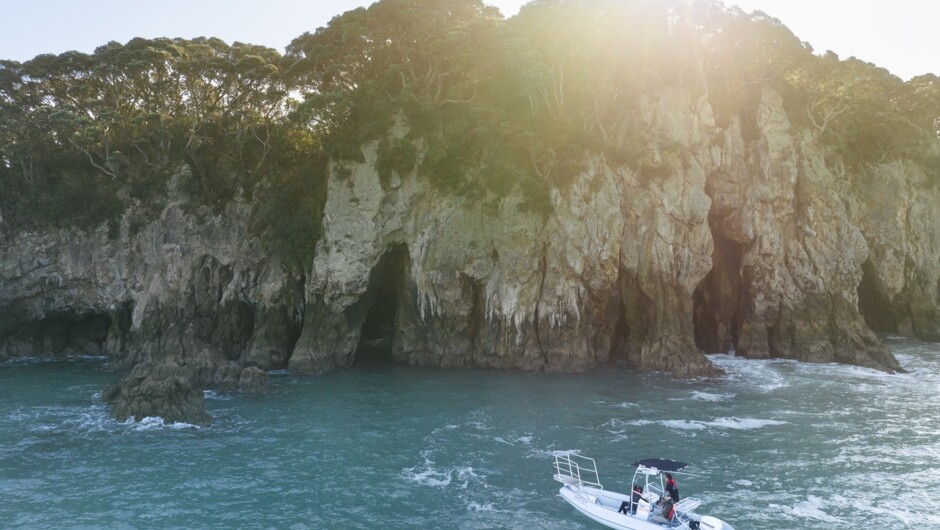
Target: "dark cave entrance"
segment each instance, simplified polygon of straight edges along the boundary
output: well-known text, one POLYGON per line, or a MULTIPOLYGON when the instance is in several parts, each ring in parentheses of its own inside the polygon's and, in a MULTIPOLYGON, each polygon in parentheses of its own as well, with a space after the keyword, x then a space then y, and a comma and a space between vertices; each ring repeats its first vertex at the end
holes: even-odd
POLYGON ((652 301, 639 287, 635 273, 621 269, 616 283, 618 291, 617 296, 610 301, 613 306, 610 312, 614 317, 613 326, 613 335, 611 340, 608 361, 615 364, 625 364, 631 366, 638 366, 641 358, 640 347, 646 337, 646 332, 653 317, 649 312, 653 306, 652 301))
POLYGON ((409 259, 407 248, 403 245, 397 245, 386 252, 371 273, 369 287, 362 299, 368 309, 361 329, 360 338, 354 356, 355 365, 387 363, 393 362, 393 348, 401 314, 402 305, 406 291, 407 271, 409 259))
POLYGON ((858 309, 870 329, 877 332, 897 332, 899 318, 890 301, 886 296, 871 262, 867 260, 862 266, 863 276, 858 288, 858 309))
POLYGON ((614 326, 610 352, 608 357, 609 362, 616 363, 629 362, 630 357, 631 331, 629 324, 627 322, 625 313, 623 308, 621 307, 614 326))
POLYGON ((697 348, 706 353, 724 353, 737 347, 740 330, 741 303, 746 296, 742 273, 742 259, 746 246, 726 238, 716 232, 714 228, 718 220, 709 218, 709 223, 712 228, 714 245, 712 269, 693 292, 693 315, 694 337, 697 348))
MULTIPOLYGON (((109 351, 108 344, 109 335, 112 331, 118 334, 116 347, 123 347, 124 329, 114 329, 112 315, 95 313, 81 315, 68 312, 51 313, 41 320, 20 323, 8 331, 0 330, 0 338, 10 350, 15 351, 18 355, 52 357, 83 355, 98 356, 119 353, 109 351)), ((116 314, 119 327, 124 324, 124 312, 116 314)))

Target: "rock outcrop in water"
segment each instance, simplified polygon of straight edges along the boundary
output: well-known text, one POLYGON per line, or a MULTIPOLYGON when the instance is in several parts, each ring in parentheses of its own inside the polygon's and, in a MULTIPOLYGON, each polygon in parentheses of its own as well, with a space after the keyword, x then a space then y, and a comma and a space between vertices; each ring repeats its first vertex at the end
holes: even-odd
POLYGON ((120 422, 133 417, 137 422, 147 417, 161 417, 168 423, 180 422, 198 425, 211 424, 211 418, 206 411, 202 389, 210 388, 222 391, 237 391, 247 393, 267 393, 268 373, 256 367, 239 368, 236 364, 217 360, 182 357, 143 362, 134 366, 130 373, 104 392, 103 401, 114 403, 113 414, 120 422))
POLYGON ((113 404, 112 414, 119 421, 124 421, 130 418, 140 421, 148 417, 161 417, 166 423, 185 423, 202 426, 210 424, 211 420, 205 409, 203 392, 192 385, 190 379, 179 375, 160 375, 152 373, 153 367, 146 364, 139 364, 118 383, 104 392, 102 399, 113 404))

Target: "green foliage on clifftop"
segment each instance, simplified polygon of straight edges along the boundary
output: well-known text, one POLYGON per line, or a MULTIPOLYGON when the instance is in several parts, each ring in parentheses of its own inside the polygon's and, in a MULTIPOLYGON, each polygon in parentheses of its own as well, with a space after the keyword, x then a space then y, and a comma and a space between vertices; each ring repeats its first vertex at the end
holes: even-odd
POLYGON ((634 169, 646 181, 656 180, 682 161, 682 152, 669 154, 668 160, 649 159, 650 147, 668 150, 650 131, 639 102, 670 86, 680 86, 711 103, 720 126, 738 118, 745 130, 755 127, 756 97, 762 86, 772 86, 784 96, 792 124, 810 131, 844 167, 851 168, 903 158, 914 160, 940 182, 940 79, 929 74, 904 82, 882 69, 856 59, 816 54, 776 19, 709 1, 534 0, 509 20, 478 0, 383 0, 335 17, 327 26, 294 39, 284 55, 268 48, 213 39, 134 39, 126 44, 108 43, 90 54, 41 55, 23 64, 0 60, 0 207, 6 227, 58 223, 92 226, 118 218, 130 207, 156 214, 165 203, 168 179, 186 165, 194 176, 184 186, 193 209, 220 209, 233 200, 258 200, 257 230, 291 260, 308 261, 318 234, 328 160, 360 159, 363 143, 378 141, 378 170, 386 184, 393 173, 415 174, 447 192, 486 202, 519 192, 533 210, 547 211, 550 188, 564 189, 590 152, 634 169))
POLYGON ((386 139, 390 127, 400 115, 409 127, 408 138, 422 138, 426 151, 416 170, 443 189, 491 199, 520 188, 531 198, 553 186, 563 188, 586 153, 604 153, 610 160, 630 166, 648 181, 671 168, 648 159, 648 148, 656 143, 638 109, 640 97, 655 99, 662 87, 681 86, 712 103, 721 124, 738 116, 745 128, 755 128, 756 97, 766 84, 784 94, 794 125, 811 130, 847 168, 905 157, 931 168, 937 161, 939 101, 936 76, 924 76, 906 83, 880 68, 853 58, 841 61, 833 54, 817 55, 777 20, 760 12, 751 14, 710 1, 574 0, 536 0, 523 7, 518 16, 507 20, 477 0, 385 0, 335 17, 328 26, 295 39, 287 51, 292 63, 288 74, 304 92, 303 117, 323 131, 325 144, 333 156, 357 158, 361 142, 386 139))
POLYGON ((271 48, 239 43, 229 45, 217 39, 134 39, 126 44, 108 43, 89 55, 76 52, 39 56, 22 64, 8 61, 0 62, 0 201, 6 223, 15 226, 64 223, 89 227, 118 218, 128 208, 154 216, 165 206, 168 180, 187 165, 192 176, 180 183, 192 209, 218 210, 237 198, 248 199, 272 183, 293 191, 288 197, 280 190, 266 194, 269 209, 282 209, 283 218, 260 223, 278 239, 305 237, 311 250, 316 241, 319 220, 294 219, 294 215, 318 216, 321 164, 318 138, 304 125, 288 118, 293 103, 281 74, 282 56, 271 48))

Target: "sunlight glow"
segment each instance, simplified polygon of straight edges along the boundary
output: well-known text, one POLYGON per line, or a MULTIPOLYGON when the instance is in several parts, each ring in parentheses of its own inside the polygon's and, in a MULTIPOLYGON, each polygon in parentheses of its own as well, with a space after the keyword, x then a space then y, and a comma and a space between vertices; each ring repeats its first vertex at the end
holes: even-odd
MULTIPOLYGON (((4 7, 5 30, 0 33, 0 58, 23 61, 43 53, 60 53, 75 49, 89 54, 97 47, 110 41, 126 42, 133 38, 216 36, 230 43, 236 41, 265 45, 281 51, 293 39, 328 23, 332 17, 345 11, 370 4, 370 0, 338 0, 324 1, 268 0, 264 3, 253 0, 166 0, 157 8, 143 12, 124 0, 89 0, 85 2, 50 0, 45 2, 9 2, 4 7)), ((747 11, 760 10, 779 19, 801 39, 810 43, 819 54, 831 49, 844 58, 854 56, 886 68, 904 79, 923 73, 940 71, 936 55, 936 21, 940 19, 940 3, 920 0, 861 0, 850 2, 807 0, 725 0, 726 5, 738 5, 747 11)), ((485 0, 508 17, 518 13, 525 0, 485 0)))

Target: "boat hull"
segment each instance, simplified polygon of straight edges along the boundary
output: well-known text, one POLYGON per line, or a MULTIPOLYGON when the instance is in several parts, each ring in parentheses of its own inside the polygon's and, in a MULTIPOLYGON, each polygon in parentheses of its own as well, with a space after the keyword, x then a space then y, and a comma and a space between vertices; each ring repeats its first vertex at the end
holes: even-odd
POLYGON ((662 530, 665 526, 641 519, 631 515, 625 515, 616 511, 621 501, 629 499, 626 495, 588 487, 579 488, 566 485, 559 489, 559 493, 567 502, 584 515, 599 523, 611 528, 622 530, 662 530))

